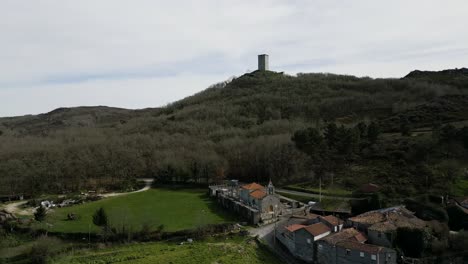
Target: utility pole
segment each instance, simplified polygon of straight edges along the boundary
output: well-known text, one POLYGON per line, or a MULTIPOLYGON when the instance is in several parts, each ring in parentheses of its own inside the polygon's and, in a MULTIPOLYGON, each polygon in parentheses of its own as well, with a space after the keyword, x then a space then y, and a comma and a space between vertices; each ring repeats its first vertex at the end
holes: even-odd
POLYGON ((88 248, 90 248, 90 225, 88 222, 88 248))
POLYGON ((319 181, 319 202, 321 202, 322 198, 322 192, 321 188, 322 182, 321 184, 322 178, 322 176, 320 176, 319 181))

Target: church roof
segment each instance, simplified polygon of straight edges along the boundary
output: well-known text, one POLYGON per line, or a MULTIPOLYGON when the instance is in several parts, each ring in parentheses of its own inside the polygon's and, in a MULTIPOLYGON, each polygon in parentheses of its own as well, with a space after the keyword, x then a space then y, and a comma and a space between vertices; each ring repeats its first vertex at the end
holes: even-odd
POLYGON ((256 190, 252 192, 251 191, 250 196, 251 196, 257 199, 261 199, 265 197, 266 196, 268 195, 263 191, 261 190, 256 190))
POLYGON ((242 186, 243 189, 250 190, 254 190, 265 189, 265 187, 261 185, 254 182, 253 183, 247 184, 242 186))

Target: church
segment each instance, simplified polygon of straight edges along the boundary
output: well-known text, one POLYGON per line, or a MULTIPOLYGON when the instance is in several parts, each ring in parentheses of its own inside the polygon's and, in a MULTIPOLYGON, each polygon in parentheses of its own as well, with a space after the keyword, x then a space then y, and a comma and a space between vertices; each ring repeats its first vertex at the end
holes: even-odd
POLYGON ((228 209, 235 212, 248 220, 253 224, 266 224, 276 221, 278 216, 283 212, 283 204, 281 203, 280 198, 275 192, 275 188, 271 181, 270 181, 266 187, 257 183, 243 184, 239 184, 237 180, 232 180, 222 185, 210 186, 210 193, 212 196, 216 196, 219 204, 228 209))

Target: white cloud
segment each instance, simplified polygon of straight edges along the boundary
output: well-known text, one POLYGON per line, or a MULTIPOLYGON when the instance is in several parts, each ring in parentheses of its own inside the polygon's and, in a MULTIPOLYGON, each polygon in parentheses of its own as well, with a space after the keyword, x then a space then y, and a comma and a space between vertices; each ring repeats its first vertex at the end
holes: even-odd
POLYGON ((0 116, 44 112, 59 106, 69 106, 102 104, 133 108, 154 107, 187 96, 229 76, 242 74, 246 69, 256 69, 256 54, 266 52, 271 55, 271 68, 288 72, 334 72, 377 77, 399 77, 414 69, 437 69, 461 67, 468 61, 468 35, 464 34, 468 11, 468 2, 462 0, 442 1, 422 0, 408 1, 400 0, 390 1, 358 0, 354 1, 296 0, 225 1, 211 0, 190 1, 110 0, 32 0, 26 1, 0 0, 0 116), (163 89, 168 86, 179 87, 176 92, 163 89), (34 101, 34 95, 44 95, 42 99, 34 101), (146 88, 135 91, 135 85, 146 88), (94 97, 86 96, 95 90, 94 97))

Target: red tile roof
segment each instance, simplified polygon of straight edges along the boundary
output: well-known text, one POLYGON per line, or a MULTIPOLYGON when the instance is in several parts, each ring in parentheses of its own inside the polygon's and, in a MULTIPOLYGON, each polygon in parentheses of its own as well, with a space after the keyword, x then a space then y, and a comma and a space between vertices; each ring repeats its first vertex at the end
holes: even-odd
POLYGON ((334 233, 321 239, 322 240, 332 245, 334 245, 338 242, 344 240, 350 239, 354 239, 354 237, 360 233, 360 232, 353 228, 346 228, 348 229, 344 229, 340 232, 334 233))
POLYGON ((292 225, 288 226, 287 225, 286 229, 291 232, 294 232, 300 229, 305 227, 305 225, 295 224, 292 225))
POLYGON ((358 242, 361 243, 363 243, 367 241, 367 237, 363 234, 361 233, 356 234, 353 238, 358 242))
POLYGON ((329 216, 321 217, 321 218, 325 220, 327 222, 333 226, 337 226, 343 223, 342 222, 339 218, 338 218, 332 215, 327 215, 329 216))
POLYGON ((268 195, 263 191, 259 190, 256 190, 252 192, 251 191, 250 196, 251 196, 257 199, 262 199, 266 196, 268 195))
POLYGON ((331 231, 329 227, 322 223, 317 223, 315 224, 314 224, 304 227, 304 229, 314 236, 318 236, 331 231))
POLYGON ((265 189, 265 187, 261 185, 254 182, 253 183, 247 184, 242 186, 243 189, 250 190, 254 190, 265 189))

